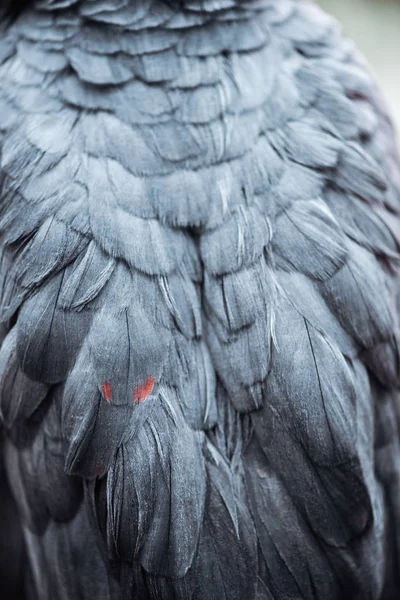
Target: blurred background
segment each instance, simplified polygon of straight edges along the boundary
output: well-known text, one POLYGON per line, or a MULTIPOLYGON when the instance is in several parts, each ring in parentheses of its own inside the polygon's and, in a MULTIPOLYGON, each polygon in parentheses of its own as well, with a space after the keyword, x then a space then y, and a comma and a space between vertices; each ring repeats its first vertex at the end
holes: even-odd
POLYGON ((393 117, 396 123, 399 137, 400 131, 400 0, 316 0, 320 5, 327 12, 333 15, 342 23, 345 33, 355 41, 360 49, 367 58, 383 90, 393 117))

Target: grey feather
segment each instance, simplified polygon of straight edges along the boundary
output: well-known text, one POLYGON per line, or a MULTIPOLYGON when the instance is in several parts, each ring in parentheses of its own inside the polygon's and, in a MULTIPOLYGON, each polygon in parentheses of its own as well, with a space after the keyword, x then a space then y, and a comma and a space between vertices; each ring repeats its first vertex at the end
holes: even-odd
POLYGON ((17 339, 17 332, 15 326, 9 333, 3 342, 0 351, 0 413, 1 419, 5 426, 9 428, 29 418, 32 414, 45 398, 48 392, 48 386, 40 382, 36 382, 28 378, 21 370, 17 357, 16 343, 17 339))
POLYGON ((65 274, 64 272, 55 276, 25 302, 19 314, 17 326, 17 351, 22 370, 32 379, 52 383, 57 383, 65 379, 73 363, 77 347, 79 348, 87 332, 92 316, 86 312, 65 311, 60 305, 59 298, 65 274))
POLYGON ((108 478, 107 498, 109 507, 109 540, 120 558, 131 561, 136 558, 147 571, 182 578, 190 567, 196 549, 203 512, 205 489, 200 437, 186 428, 177 414, 172 413, 168 406, 163 404, 150 422, 145 423, 139 434, 120 449, 112 466, 108 478))
POLYGON ((355 392, 350 370, 345 359, 332 342, 317 331, 283 299, 279 299, 275 325, 275 347, 272 354, 269 376, 266 383, 265 396, 270 412, 276 415, 286 429, 298 442, 313 462, 324 466, 339 465, 351 459, 355 454, 355 392), (295 345, 290 344, 294 336, 297 341, 295 345), (310 431, 316 431, 315 436, 310 436, 310 431))
POLYGON ((266 217, 255 207, 244 208, 240 207, 234 214, 229 216, 227 220, 221 227, 202 236, 200 251, 206 269, 213 275, 221 275, 253 265, 261 256, 265 247, 269 245, 271 233, 271 226, 266 217))
POLYGON ((277 266, 281 266, 280 256, 284 259, 283 266, 287 263, 287 270, 296 269, 316 279, 328 279, 345 264, 346 256, 346 242, 343 234, 326 205, 320 200, 311 200, 307 202, 298 201, 278 218, 272 247, 277 257, 277 266))
POLYGON ((394 316, 390 291, 377 261, 371 253, 355 244, 351 244, 351 252, 347 264, 328 281, 320 284, 321 292, 331 308, 336 314, 343 327, 362 345, 368 348, 376 344, 389 339, 394 325, 394 316))

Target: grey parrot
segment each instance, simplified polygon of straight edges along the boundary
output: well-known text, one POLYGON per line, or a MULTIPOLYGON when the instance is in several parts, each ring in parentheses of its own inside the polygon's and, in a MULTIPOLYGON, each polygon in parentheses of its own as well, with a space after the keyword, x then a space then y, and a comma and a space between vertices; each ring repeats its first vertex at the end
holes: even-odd
POLYGON ((399 357, 400 171, 392 126, 377 86, 353 44, 342 37, 339 26, 312 4, 296 0, 27 0, 4 4, 0 42, 0 314, 2 343, 0 355, 1 472, 0 515, 1 600, 304 600, 397 600, 400 596, 400 365, 399 357))

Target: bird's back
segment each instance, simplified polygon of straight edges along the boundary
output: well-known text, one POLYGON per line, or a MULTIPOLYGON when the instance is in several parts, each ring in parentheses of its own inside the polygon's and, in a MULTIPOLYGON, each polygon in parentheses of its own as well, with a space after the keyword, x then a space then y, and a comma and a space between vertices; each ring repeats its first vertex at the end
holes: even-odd
POLYGON ((41 0, 14 20, 0 40, 1 232, 1 319, 5 325, 0 357, 0 405, 4 432, 3 457, 23 529, 36 593, 40 600, 104 599, 171 600, 397 599, 400 475, 397 314, 400 175, 391 126, 375 86, 352 45, 341 38, 337 25, 313 6, 290 0, 184 0, 41 0))

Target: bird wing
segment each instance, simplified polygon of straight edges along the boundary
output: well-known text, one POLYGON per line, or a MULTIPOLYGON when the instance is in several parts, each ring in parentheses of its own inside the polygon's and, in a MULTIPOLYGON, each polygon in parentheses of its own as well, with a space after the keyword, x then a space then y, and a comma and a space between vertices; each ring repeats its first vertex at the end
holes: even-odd
POLYGON ((2 202, 1 207, 1 314, 8 331, 0 351, 1 413, 6 430, 5 460, 22 521, 34 578, 42 598, 168 598, 225 599, 375 597, 392 581, 387 553, 396 556, 392 521, 398 523, 395 489, 399 481, 396 387, 398 383, 397 296, 399 168, 391 129, 372 81, 351 45, 341 39, 337 26, 313 7, 292 1, 251 3, 239 9, 234 3, 188 3, 183 11, 166 3, 95 0, 81 3, 65 0, 25 12, 9 29, 1 43, 2 202))

